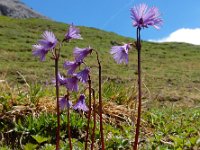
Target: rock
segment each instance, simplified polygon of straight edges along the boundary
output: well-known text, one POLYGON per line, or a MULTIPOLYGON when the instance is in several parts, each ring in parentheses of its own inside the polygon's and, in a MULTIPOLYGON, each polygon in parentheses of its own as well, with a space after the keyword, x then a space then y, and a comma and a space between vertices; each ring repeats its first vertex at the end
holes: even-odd
POLYGON ((43 18, 47 19, 47 17, 45 17, 38 13, 33 10, 27 6, 23 3, 18 0, 0 0, 0 15, 7 16, 15 18, 43 18))

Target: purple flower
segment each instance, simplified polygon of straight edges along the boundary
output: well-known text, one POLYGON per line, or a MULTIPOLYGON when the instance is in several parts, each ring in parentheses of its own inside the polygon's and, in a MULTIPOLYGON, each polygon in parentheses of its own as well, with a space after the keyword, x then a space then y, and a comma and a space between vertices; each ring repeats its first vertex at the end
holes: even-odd
POLYGON ((77 92, 78 90, 78 79, 76 75, 75 75, 70 78, 65 79, 67 80, 67 82, 66 86, 69 91, 73 91, 77 92))
POLYGON ((43 46, 45 49, 50 50, 54 49, 55 48, 58 41, 57 40, 54 34, 52 33, 54 32, 45 31, 42 35, 43 39, 39 40, 39 44, 43 46))
POLYGON ((66 97, 68 96, 65 96, 59 99, 59 105, 61 110, 65 110, 63 109, 68 108, 72 107, 72 102, 66 97))
POLYGON ((41 61, 45 61, 45 57, 48 52, 49 51, 45 49, 42 45, 36 45, 38 44, 34 45, 33 46, 33 50, 32 54, 35 56, 39 56, 41 61))
POLYGON ((131 9, 131 17, 133 20, 133 26, 141 28, 142 27, 144 28, 145 27, 147 28, 148 26, 152 26, 156 28, 157 29, 159 29, 159 24, 160 26, 162 22, 163 22, 161 18, 160 19, 160 14, 158 8, 154 7, 152 7, 148 9, 148 5, 144 4, 139 4, 141 5, 135 6, 132 8, 131 9))
POLYGON ((89 109, 86 104, 85 101, 85 95, 81 94, 78 101, 74 106, 73 109, 76 110, 87 112, 89 109))
POLYGON ((81 63, 80 62, 72 61, 65 61, 64 66, 64 68, 68 70, 67 74, 68 73, 70 75, 72 75, 75 71, 77 68, 78 67, 79 67, 81 63))
POLYGON ((88 80, 90 70, 87 66, 85 69, 77 73, 77 77, 81 82, 86 83, 88 80))
MULTIPOLYGON (((58 81, 59 85, 66 85, 67 83, 67 79, 63 77, 59 72, 58 74, 58 81)), ((56 80, 55 79, 51 81, 53 82, 51 83, 56 84, 56 80)))
POLYGON ((68 40, 75 39, 82 39, 81 35, 80 34, 80 30, 77 28, 72 24, 71 26, 70 24, 70 26, 67 33, 65 35, 65 40, 70 41, 68 40))
POLYGON ((92 50, 90 47, 86 48, 79 48, 77 47, 75 48, 73 53, 76 61, 78 62, 82 62, 85 57, 87 57, 88 54, 91 54, 92 50))
POLYGON ((125 44, 122 46, 114 46, 112 47, 110 52, 113 56, 113 57, 118 64, 123 63, 121 62, 125 62, 127 65, 128 61, 128 52, 131 47, 130 44, 125 44))
POLYGON ((59 72, 58 74, 58 81, 60 85, 66 85, 67 83, 66 77, 65 79, 59 72))

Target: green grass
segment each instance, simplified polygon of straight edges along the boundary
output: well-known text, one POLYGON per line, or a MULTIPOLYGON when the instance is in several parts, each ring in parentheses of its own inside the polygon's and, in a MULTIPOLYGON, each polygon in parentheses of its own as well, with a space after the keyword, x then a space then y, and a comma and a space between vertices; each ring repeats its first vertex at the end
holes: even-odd
MULTIPOLYGON (((199 135, 200 127, 200 113, 199 109, 200 105, 200 46, 196 46, 183 43, 154 43, 142 41, 142 69, 143 91, 143 108, 141 141, 140 145, 141 149, 158 149, 162 150, 173 149, 177 150, 186 149, 198 149, 200 146, 200 139, 199 135)), ((24 105, 34 109, 39 102, 43 101, 47 107, 46 100, 51 101, 55 98, 55 90, 53 86, 45 84, 51 82, 54 76, 54 65, 49 53, 45 62, 41 62, 36 58, 32 56, 32 45, 35 44, 45 30, 53 31, 59 40, 62 40, 69 25, 48 20, 34 19, 16 19, 0 16, 0 80, 6 80, 0 83, 0 115, 12 112, 16 105, 24 105)), ((122 105, 126 108, 134 108, 134 104, 137 96, 137 53, 134 48, 129 52, 129 65, 117 65, 109 53, 112 41, 120 42, 134 42, 134 39, 124 37, 113 33, 102 31, 94 28, 80 27, 83 40, 75 40, 64 46, 61 53, 60 72, 65 73, 66 71, 61 67, 65 59, 72 60, 72 54, 74 46, 85 47, 89 45, 99 51, 102 63, 103 89, 103 100, 104 104, 111 102, 122 105)), ((17 120, 1 119, 0 124, 0 132, 7 135, 7 131, 13 131, 9 134, 13 134, 18 138, 22 138, 24 148, 29 149, 35 147, 42 149, 55 149, 55 138, 52 134, 56 132, 44 132, 49 130, 48 125, 51 125, 53 131, 56 129, 56 119, 54 114, 43 114, 33 117, 33 115, 19 117, 17 120)), ((122 122, 119 124, 105 123, 106 143, 107 149, 119 149, 123 147, 130 150, 131 145, 133 129, 131 125, 122 122)), ((75 133, 78 125, 81 133, 76 133, 78 137, 85 129, 85 118, 80 119, 79 115, 74 112, 72 114, 72 127, 75 133)), ((96 67, 97 63, 95 54, 92 54, 86 62, 92 66, 92 81, 95 89, 96 88, 98 71, 96 67)), ((62 137, 62 146, 65 147, 68 145, 66 137, 66 120, 63 120, 62 137)), ((73 142, 79 148, 83 146, 83 140, 75 136, 73 142)), ((7 149, 9 145, 0 140, 0 150, 7 149)), ((77 96, 72 94, 72 102, 76 101, 77 96)), ((97 131, 95 139, 99 140, 99 134, 97 131)), ((66 91, 63 88, 61 95, 66 91)), ((81 86, 81 92, 85 89, 81 86)), ((20 148, 20 144, 16 145, 20 148)), ((10 149, 13 149, 11 145, 10 149)))
MULTIPOLYGON (((199 124, 200 126, 200 109, 198 108, 192 108, 188 109, 187 107, 179 108, 172 106, 170 107, 157 108, 149 109, 151 110, 145 112, 143 117, 147 126, 150 127, 149 129, 154 129, 149 131, 154 133, 149 136, 144 144, 142 144, 145 148, 146 149, 178 149, 182 150, 183 149, 196 149, 200 147, 200 138, 199 133, 198 133, 200 129, 199 124)), ((148 128, 146 132, 148 133, 148 128)))
MULTIPOLYGON (((177 107, 172 105, 170 106, 156 107, 150 108, 145 110, 142 115, 142 124, 140 144, 140 149, 143 150, 150 149, 154 150, 159 149, 168 150, 173 150, 196 149, 200 148, 200 138, 199 134, 200 128, 200 108, 177 107)), ((20 114, 14 113, 8 113, 7 115, 0 119, 0 131, 4 137, 0 142, 0 146, 3 150, 3 147, 9 146, 10 149, 21 149, 21 147, 29 149, 32 147, 39 149, 49 147, 50 150, 55 148, 55 136, 57 124, 57 119, 55 113, 45 113, 37 114, 37 110, 34 116, 30 111, 29 114, 23 114, 23 109, 20 114), (13 119, 14 116, 17 119, 13 119)), ((106 148, 111 150, 116 149, 116 150, 120 149, 124 150, 131 149, 131 145, 133 140, 133 126, 123 121, 119 123, 114 123, 110 122, 104 123, 104 128, 106 148)), ((86 118, 82 115, 75 112, 71 110, 71 115, 70 119, 72 134, 74 148, 83 149, 84 145, 84 136, 87 123, 86 118)), ((69 146, 67 139, 67 119, 66 112, 61 113, 61 148, 64 149, 69 146)), ((96 145, 100 139, 99 128, 99 124, 97 121, 97 129, 95 133, 96 145)), ((92 122, 90 126, 93 126, 92 122)))
MULTIPOLYGON (((196 101, 200 98, 199 94, 200 88, 200 70, 199 72, 200 64, 199 62, 200 58, 200 46, 196 46, 182 43, 165 43, 159 44, 147 42, 142 42, 142 79, 144 84, 143 88, 145 92, 148 87, 148 93, 159 99, 176 97, 180 100, 184 100, 188 99, 196 101)), ((25 77, 28 83, 45 83, 46 81, 50 82, 54 76, 53 63, 50 59, 50 53, 45 62, 39 62, 38 58, 33 58, 31 50, 33 44, 37 43, 37 40, 41 38, 41 34, 46 30, 53 31, 59 40, 62 40, 67 29, 68 25, 47 20, 35 19, 14 19, 0 16, 0 49, 1 53, 0 58, 0 71, 2 80, 6 79, 11 84, 22 83, 24 82, 21 77, 17 72, 18 71, 25 77)), ((72 51, 75 46, 84 47, 89 45, 99 51, 101 60, 102 60, 103 80, 105 81, 109 80, 118 83, 127 85, 134 84, 137 79, 137 54, 134 48, 130 51, 129 65, 117 65, 109 53, 111 46, 111 42, 115 41, 119 43, 124 42, 133 42, 133 39, 120 36, 116 34, 103 31, 94 28, 80 27, 83 40, 73 40, 70 44, 63 46, 61 54, 62 57, 60 62, 61 72, 65 72, 62 66, 65 59, 72 60, 72 51)), ((92 78, 95 83, 97 75, 97 68, 95 67, 96 61, 96 57, 94 54, 88 59, 87 63, 92 66, 93 76, 92 78)))

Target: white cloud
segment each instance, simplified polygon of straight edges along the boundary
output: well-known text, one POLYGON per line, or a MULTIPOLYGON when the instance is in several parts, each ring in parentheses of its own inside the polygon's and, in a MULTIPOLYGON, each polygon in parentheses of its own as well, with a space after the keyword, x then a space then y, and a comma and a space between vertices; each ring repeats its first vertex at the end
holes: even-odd
POLYGON ((196 45, 200 45, 200 28, 196 28, 192 29, 188 28, 183 28, 179 29, 173 32, 167 37, 157 40, 150 40, 148 41, 157 42, 183 42, 192 44, 196 45))

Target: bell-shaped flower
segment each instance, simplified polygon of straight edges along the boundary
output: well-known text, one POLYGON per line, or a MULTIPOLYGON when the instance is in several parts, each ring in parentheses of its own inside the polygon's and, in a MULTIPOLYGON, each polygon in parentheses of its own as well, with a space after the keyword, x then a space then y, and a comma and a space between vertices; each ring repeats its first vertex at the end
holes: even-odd
POLYGON ((90 110, 89 109, 86 104, 85 101, 85 95, 83 94, 81 94, 77 102, 73 107, 74 111, 75 110, 86 112, 90 110))
POLYGON ((65 40, 68 41, 72 39, 82 39, 81 35, 80 34, 80 30, 77 28, 72 24, 71 26, 70 24, 70 26, 67 33, 65 35, 65 40))
POLYGON ((72 102, 66 97, 68 96, 65 96, 59 99, 59 105, 61 110, 65 110, 63 109, 68 108, 72 107, 72 102))
POLYGON ((89 47, 85 48, 80 48, 76 47, 74 50, 73 54, 75 58, 76 61, 79 62, 83 62, 83 59, 89 55, 87 54, 91 54, 92 52, 92 48, 89 47))
POLYGON ((121 62, 125 62, 127 65, 128 61, 128 52, 131 47, 130 44, 125 44, 121 46, 114 46, 112 47, 110 52, 113 56, 113 57, 118 64, 123 63, 121 62))
POLYGON ((43 46, 45 49, 50 50, 54 49, 56 46, 58 41, 57 40, 53 32, 47 31, 45 31, 42 35, 43 39, 39 40, 39 44, 43 46))
POLYGON ((88 79, 90 70, 87 66, 85 69, 77 73, 77 76, 80 81, 84 83, 88 82, 88 79))
POLYGON ((78 67, 79 67, 81 63, 80 62, 72 61, 65 61, 63 66, 65 66, 63 67, 69 71, 67 73, 70 75, 72 75, 75 71, 77 68, 78 67))
MULTIPOLYGON (((58 81, 59 85, 64 85, 65 87, 67 83, 67 79, 63 77, 59 72, 58 75, 58 81)), ((51 81, 53 82, 51 83, 56 84, 56 80, 55 79, 51 81)))
POLYGON ((67 80, 66 87, 69 91, 73 91, 77 92, 78 90, 78 81, 79 81, 76 75, 74 73, 73 76, 69 78, 65 79, 67 80))
POLYGON ((45 47, 39 44, 35 44, 37 45, 33 45, 33 49, 32 54, 37 57, 41 57, 40 58, 41 61, 45 61, 45 57, 48 52, 48 50, 44 48, 45 47))

